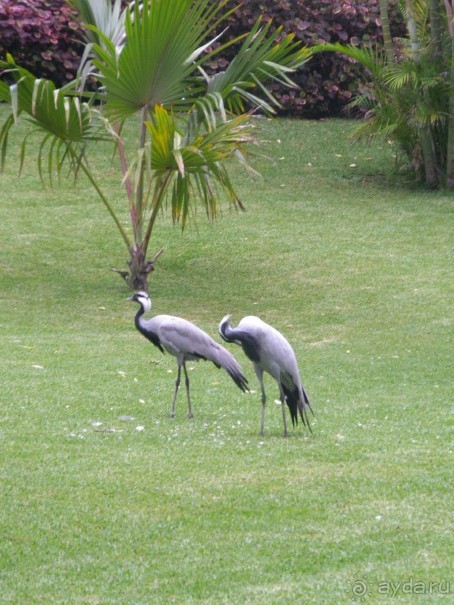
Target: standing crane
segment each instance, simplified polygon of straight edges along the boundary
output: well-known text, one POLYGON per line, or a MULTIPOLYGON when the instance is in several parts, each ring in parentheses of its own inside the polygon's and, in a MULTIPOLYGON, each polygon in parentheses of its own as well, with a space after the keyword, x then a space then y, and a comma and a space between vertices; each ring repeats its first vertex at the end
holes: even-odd
POLYGON ((151 309, 152 303, 148 294, 143 291, 138 291, 128 299, 139 303, 140 307, 135 317, 136 328, 154 345, 163 353, 167 352, 176 357, 178 365, 178 371, 172 403, 170 416, 174 418, 176 401, 181 375, 181 367, 184 371, 188 405, 188 417, 193 418, 190 398, 189 379, 186 368, 186 361, 197 361, 201 359, 211 361, 219 368, 223 368, 231 377, 235 383, 243 392, 247 391, 247 381, 243 374, 240 366, 231 353, 212 339, 209 335, 192 323, 182 318, 166 315, 157 315, 149 319, 144 319, 143 315, 151 309))
POLYGON ((263 380, 263 373, 267 371, 277 382, 279 387, 284 429, 284 437, 288 436, 285 409, 285 403, 288 406, 293 426, 298 423, 298 412, 303 423, 311 430, 307 412, 307 407, 313 413, 309 399, 301 381, 295 353, 285 337, 277 330, 257 317, 253 316, 244 317, 239 323, 237 327, 233 328, 229 320, 231 316, 227 314, 220 323, 219 332, 222 338, 227 342, 238 344, 242 347, 245 354, 252 362, 261 388, 262 398, 261 427, 261 435, 264 436, 264 421, 266 401, 266 395, 263 380))

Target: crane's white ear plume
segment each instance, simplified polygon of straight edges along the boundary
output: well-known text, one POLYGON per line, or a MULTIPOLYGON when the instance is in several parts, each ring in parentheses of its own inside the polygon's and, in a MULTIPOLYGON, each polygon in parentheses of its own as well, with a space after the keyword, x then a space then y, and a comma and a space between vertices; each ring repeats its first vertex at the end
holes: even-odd
POLYGON ((223 318, 220 323, 218 329, 220 336, 227 342, 229 342, 228 334, 231 329, 231 326, 229 320, 232 314, 228 314, 223 317, 223 318))
POLYGON ((150 310, 152 305, 151 300, 149 296, 146 292, 142 291, 137 291, 133 296, 128 298, 128 300, 135 301, 139 303, 142 307, 145 313, 146 312, 150 310))
POLYGON ((228 314, 224 316, 220 323, 221 324, 222 324, 230 319, 232 315, 230 314, 228 314))

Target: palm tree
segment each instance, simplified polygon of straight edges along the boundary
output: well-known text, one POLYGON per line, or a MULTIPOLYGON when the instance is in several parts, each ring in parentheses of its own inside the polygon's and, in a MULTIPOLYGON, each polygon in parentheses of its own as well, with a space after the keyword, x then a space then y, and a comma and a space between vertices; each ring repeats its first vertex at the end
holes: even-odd
POLYGON ((173 219, 185 226, 193 199, 201 200, 210 219, 216 214, 218 191, 223 192, 234 207, 242 209, 242 204, 229 177, 226 161, 235 158, 248 168, 246 147, 251 138, 249 123, 250 111, 255 107, 272 114, 277 103, 266 87, 266 82, 274 79, 293 87, 290 74, 310 57, 310 52, 295 41, 292 35, 283 36, 280 29, 273 31, 271 23, 258 20, 249 34, 243 36, 241 49, 225 71, 209 77, 202 65, 234 41, 215 47, 213 33, 234 9, 225 11, 226 0, 214 3, 210 0, 136 0, 122 11, 117 0, 71 0, 87 26, 87 45, 81 61, 80 77, 76 83, 58 91, 50 81, 36 78, 9 58, 0 64, 14 81, 13 85, 0 84, 0 97, 11 102, 12 112, 0 132, 2 162, 6 155, 9 128, 22 112, 27 114, 43 135, 37 164, 43 175, 68 163, 76 175, 82 173, 89 179, 115 222, 129 253, 128 270, 120 272, 131 289, 147 289, 149 274, 159 253, 152 259, 148 259, 148 249, 154 226, 164 201, 168 198, 173 219), (89 159, 89 152, 97 142, 107 140, 115 144, 120 159, 121 177, 128 204, 131 224, 130 229, 125 229, 97 179, 89 159), (125 122, 139 115, 137 141, 133 155, 128 155, 123 138, 125 122), (89 80, 89 73, 100 83, 96 92, 89 93, 80 88, 89 80))
MULTIPOLYGON (((356 131, 356 139, 381 136, 393 139, 408 157, 416 173, 431 188, 442 186, 450 187, 449 168, 450 140, 454 141, 453 111, 449 107, 449 99, 454 97, 454 87, 448 76, 452 62, 452 37, 448 40, 449 14, 443 13, 441 0, 399 0, 399 5, 407 21, 408 38, 401 40, 398 56, 394 57, 390 43, 390 37, 386 27, 384 32, 386 45, 384 49, 337 44, 323 44, 311 50, 315 51, 337 51, 351 57, 363 68, 362 73, 372 87, 353 101, 353 105, 361 106, 366 112, 366 119, 356 131), (449 138, 450 127, 453 131, 453 135, 449 138)), ((387 2, 383 0, 379 4, 383 10, 387 2)))

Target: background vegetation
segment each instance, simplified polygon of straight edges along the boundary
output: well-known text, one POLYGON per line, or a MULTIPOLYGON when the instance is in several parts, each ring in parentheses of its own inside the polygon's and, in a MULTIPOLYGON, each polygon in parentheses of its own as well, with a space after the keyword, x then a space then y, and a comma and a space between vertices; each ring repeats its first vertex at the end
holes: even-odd
MULTIPOLYGON (((5 58, 7 52, 11 53, 19 65, 28 69, 34 74, 53 79, 58 86, 74 78, 78 68, 81 49, 82 29, 64 0, 3 0, 0 5, 0 58, 5 58)), ((273 20, 273 28, 283 26, 283 34, 294 33, 303 44, 311 46, 321 42, 369 44, 373 47, 381 41, 381 33, 378 0, 359 1, 341 0, 245 0, 229 20, 229 29, 222 41, 250 31, 260 14, 273 20)), ((296 80, 301 90, 292 91, 276 84, 271 89, 281 103, 284 114, 308 118, 339 115, 353 95, 361 90, 361 78, 353 67, 351 60, 339 54, 329 53, 318 56, 298 72, 296 80)), ((390 2, 390 23, 393 35, 402 35, 405 30, 401 14, 395 7, 395 2, 390 2)), ((213 73, 226 67, 238 51, 238 43, 211 64, 213 73)), ((229 0, 227 10, 239 4, 236 0, 229 0)))
MULTIPOLYGON (((290 35, 282 37, 280 28, 270 34, 270 22, 263 24, 260 17, 242 41, 235 58, 226 70, 209 77, 202 66, 225 46, 205 52, 215 28, 223 23, 231 13, 225 10, 226 0, 214 5, 208 0, 182 0, 170 2, 132 3, 122 12, 119 1, 113 5, 105 0, 74 0, 89 37, 82 57, 80 78, 58 90, 53 81, 36 76, 16 63, 10 54, 0 65, 1 72, 14 86, 0 79, 0 99, 7 101, 12 110, 0 130, 1 167, 7 158, 9 131, 21 115, 25 115, 42 138, 36 159, 41 177, 69 172, 76 178, 81 173, 88 178, 115 223, 128 255, 127 268, 118 271, 132 290, 148 290, 148 276, 161 252, 148 256, 156 221, 165 200, 172 206, 172 219, 185 225, 195 197, 204 206, 208 217, 215 217, 219 191, 235 206, 242 206, 224 164, 233 157, 245 166, 244 144, 250 139, 246 125, 249 115, 245 106, 274 114, 273 105, 279 104, 266 87, 269 81, 277 81, 286 86, 295 86, 289 77, 310 57, 310 52, 290 35), (101 141, 111 143, 112 154, 118 151, 120 180, 131 221, 132 235, 126 232, 104 188, 92 171, 89 150, 96 150, 101 141), (102 85, 95 92, 84 90, 90 74, 102 85), (124 125, 134 117, 136 139, 124 125)), ((22 143, 21 165, 26 155, 27 133, 22 143)))
MULTIPOLYGON (((242 53, 240 38, 245 32, 249 32, 259 14, 263 16, 271 31, 283 36, 290 35, 311 49, 330 51, 317 54, 304 65, 300 64, 294 80, 299 87, 289 89, 280 77, 267 85, 269 91, 279 103, 279 115, 317 118, 325 116, 337 116, 347 110, 353 116, 366 118, 360 130, 363 136, 390 138, 398 143, 415 173, 428 187, 454 189, 454 25, 452 4, 443 0, 400 0, 394 2, 375 0, 370 3, 324 0, 320 2, 247 0, 238 7, 235 0, 224 0, 222 10, 230 10, 228 20, 217 25, 223 42, 237 40, 218 55, 211 55, 222 44, 219 39, 206 49, 208 61, 204 67, 207 78, 213 80, 236 63, 233 59, 242 53)), ((10 52, 22 66, 36 72, 39 77, 50 76, 60 85, 67 79, 74 79, 77 53, 81 54, 80 40, 84 35, 83 27, 78 25, 66 3, 49 6, 44 0, 16 5, 7 0, 0 10, 0 30, 5 33, 0 44, 0 60, 10 52), (72 38, 78 51, 70 48, 72 38)), ((210 6, 220 8, 222 4, 206 0, 210 6)), ((79 0, 68 2, 80 11, 79 0)), ((256 105, 250 96, 250 107, 256 105)))
MULTIPOLYGON (((284 32, 295 33, 296 38, 309 47, 324 43, 351 43, 356 46, 365 46, 375 49, 382 47, 382 35, 379 2, 375 0, 368 1, 333 0, 246 0, 230 19, 230 28, 227 35, 232 37, 248 30, 258 14, 263 13, 264 17, 272 20, 274 27, 282 26, 284 32)), ((309 118, 345 115, 346 106, 364 87, 364 74, 357 71, 353 61, 341 54, 329 53, 316 56, 298 71, 294 79, 300 89, 289 90, 274 84, 270 88, 281 103, 280 115, 309 118)), ((389 3, 389 22, 393 36, 402 36, 405 32, 405 26, 400 12, 394 1, 389 3)), ((215 68, 223 68, 235 55, 238 45, 233 45, 223 56, 222 60, 213 63, 215 68)), ((235 0, 230 0, 229 5, 235 6, 235 0)))
MULTIPOLYGON (((159 222, 157 237, 166 250, 150 283, 156 311, 188 317, 216 337, 217 322, 229 311, 234 322, 249 313, 257 314, 283 331, 293 343, 318 418, 311 436, 300 427, 283 440, 280 410, 270 402, 264 439, 259 438, 260 393, 242 394, 225 375, 206 363, 193 364, 192 377, 195 419, 187 421, 184 399, 177 402, 176 419, 167 418, 175 371, 174 360, 159 353, 136 332, 126 286, 108 269, 123 260, 112 222, 83 178, 75 188, 65 180, 53 190, 43 190, 33 162, 26 166, 18 187, 15 157, 1 178, 0 364, 3 370, 0 397, 0 586, 2 603, 175 604, 350 603, 358 580, 367 579, 366 603, 387 603, 391 598, 377 592, 381 582, 424 582, 425 595, 396 593, 392 603, 432 603, 452 577, 452 419, 451 415, 452 303, 452 197, 419 189, 395 173, 390 146, 376 143, 371 149, 351 147, 347 121, 271 121, 254 120, 260 150, 277 161, 260 161, 261 181, 233 175, 248 209, 244 214, 227 211, 212 225, 202 216, 181 235, 168 218, 159 222)), ((111 186, 112 202, 123 209, 110 156, 99 151, 96 169, 111 186)), ((255 389, 254 373, 239 349, 233 349, 255 389)))
POLYGON ((12 54, 18 63, 36 75, 52 79, 58 87, 75 78, 79 66, 82 47, 82 33, 80 25, 77 20, 75 11, 70 8, 65 0, 3 0, 0 4, 0 58, 5 59, 7 53, 12 54))
POLYGON ((407 22, 408 36, 395 42, 388 26, 388 10, 386 0, 381 1, 384 47, 379 53, 365 46, 360 48, 352 44, 329 43, 318 46, 319 50, 340 52, 354 59, 356 67, 362 69, 365 86, 363 92, 353 99, 351 105, 363 107, 366 119, 360 122, 357 131, 357 138, 383 137, 392 139, 399 147, 420 179, 430 188, 445 187, 454 192, 454 15, 452 3, 435 0, 430 2, 415 0, 400 3, 402 12, 407 22))

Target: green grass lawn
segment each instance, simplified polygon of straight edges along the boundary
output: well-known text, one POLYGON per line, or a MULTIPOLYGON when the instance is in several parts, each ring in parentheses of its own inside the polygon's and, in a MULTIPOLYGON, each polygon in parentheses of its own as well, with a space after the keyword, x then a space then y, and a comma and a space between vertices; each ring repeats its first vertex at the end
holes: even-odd
MULTIPOLYGON (((112 221, 83 178, 76 186, 65 180, 46 190, 39 181, 31 147, 23 174, 17 176, 17 158, 11 158, 1 179, 0 374, 0 602, 19 605, 294 604, 387 603, 454 602, 452 563, 453 508, 451 359, 452 355, 452 196, 424 191, 396 172, 390 145, 367 147, 353 146, 347 135, 353 125, 345 121, 300 122, 256 120, 259 150, 277 161, 257 160, 263 179, 252 181, 241 173, 234 174, 248 212, 235 214, 225 206, 215 224, 208 224, 201 209, 183 235, 164 213, 150 251, 166 248, 150 281, 155 313, 178 314, 197 323, 219 341, 217 326, 224 314, 231 313, 234 326, 245 314, 255 314, 279 328, 293 344, 316 415, 312 435, 300 425, 284 440, 277 386, 267 377, 269 399, 264 438, 260 438, 260 393, 252 367, 238 347, 230 346, 249 379, 253 392, 243 395, 225 373, 204 362, 191 365, 194 420, 188 420, 184 388, 180 393, 174 420, 168 417, 176 370, 175 359, 161 354, 134 329, 135 305, 125 300, 130 294, 112 268, 123 268, 127 257, 112 221)), ((115 173, 107 154, 99 156, 99 173, 116 207, 123 208, 115 173)))

